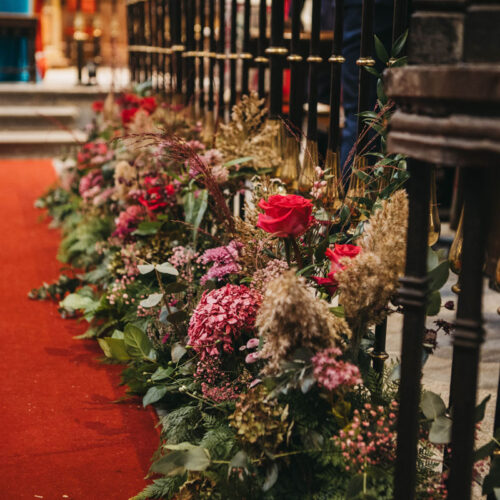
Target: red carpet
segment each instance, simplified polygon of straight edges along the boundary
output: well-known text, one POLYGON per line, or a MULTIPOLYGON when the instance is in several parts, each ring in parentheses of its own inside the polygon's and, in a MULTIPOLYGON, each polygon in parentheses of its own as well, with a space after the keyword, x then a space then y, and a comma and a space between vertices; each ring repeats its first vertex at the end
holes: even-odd
POLYGON ((33 201, 56 179, 49 160, 10 160, 0 162, 0 353, 2 375, 0 383, 0 500, 9 500, 41 498, 52 500, 66 498, 80 500, 124 500, 139 492, 145 485, 144 477, 148 469, 150 458, 158 442, 153 414, 142 409, 139 401, 125 404, 113 404, 124 392, 123 388, 117 388, 121 367, 99 364, 100 349, 93 340, 79 341, 71 338, 85 330, 84 324, 61 319, 54 304, 28 300, 27 291, 58 276, 59 265, 56 260, 59 234, 38 221, 41 212, 33 208, 33 201))

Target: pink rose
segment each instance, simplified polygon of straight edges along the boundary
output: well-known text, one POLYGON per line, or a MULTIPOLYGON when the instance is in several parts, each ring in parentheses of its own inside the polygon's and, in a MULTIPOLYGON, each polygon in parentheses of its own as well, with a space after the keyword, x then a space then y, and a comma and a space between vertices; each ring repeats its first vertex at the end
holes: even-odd
POLYGON ((296 237, 304 233, 308 228, 312 221, 311 215, 313 206, 310 200, 298 195, 273 195, 266 201, 262 198, 258 205, 265 213, 259 214, 257 226, 267 232, 279 237, 296 237))

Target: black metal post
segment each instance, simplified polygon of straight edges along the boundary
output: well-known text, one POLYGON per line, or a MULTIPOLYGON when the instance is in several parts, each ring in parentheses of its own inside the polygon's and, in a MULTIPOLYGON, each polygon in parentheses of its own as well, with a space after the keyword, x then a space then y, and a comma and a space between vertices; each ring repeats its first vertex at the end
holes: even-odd
POLYGON ((299 53, 301 22, 300 16, 303 2, 300 0, 292 0, 292 20, 291 33, 290 54, 287 58, 290 65, 290 92, 289 119, 293 127, 298 130, 302 128, 304 93, 304 67, 303 58, 299 53))
POLYGON ((311 141, 317 141, 317 111, 318 97, 317 93, 318 85, 318 65, 323 61, 319 54, 320 31, 321 11, 321 0, 313 0, 312 7, 312 23, 310 43, 310 51, 307 60, 309 64, 308 83, 308 92, 307 139, 311 141))
POLYGON ((237 85, 236 87, 237 80, 236 76, 237 70, 237 61, 238 57, 237 50, 237 0, 231 0, 230 34, 230 52, 229 56, 230 66, 230 110, 236 104, 237 96, 237 85))
POLYGON ((369 110, 370 102, 370 93, 371 79, 374 77, 363 68, 366 66, 373 66, 375 62, 372 56, 373 52, 374 38, 374 0, 363 0, 362 7, 362 22, 361 33, 360 56, 356 63, 360 67, 359 74, 358 107, 358 140, 356 150, 359 155, 363 150, 366 140, 361 139, 361 135, 363 130, 363 120, 359 115, 359 113, 369 110))
POLYGON ((463 171, 466 188, 464 194, 464 237, 462 255, 462 269, 460 277, 461 292, 458 301, 456 327, 453 336, 453 367, 451 385, 451 394, 453 418, 452 435, 451 469, 449 483, 449 499, 469 499, 471 492, 475 423, 475 412, 480 346, 484 338, 484 331, 482 325, 482 308, 483 270, 488 223, 485 182, 485 169, 468 167, 463 171))
MULTIPOLYGON (((145 1, 139 3, 139 40, 139 45, 143 46, 146 45, 146 36, 145 32, 146 26, 146 10, 145 1)), ((140 66, 140 70, 139 83, 143 82, 148 79, 147 60, 145 54, 141 52, 137 52, 137 58, 141 61, 140 66)))
POLYGON ((249 79, 250 63, 253 57, 250 51, 250 33, 251 11, 251 4, 250 0, 244 0, 244 7, 243 38, 243 50, 239 57, 242 59, 241 88, 241 95, 249 95, 249 79))
POLYGON ((185 21, 186 43, 186 51, 184 54, 185 58, 186 78, 186 84, 185 105, 190 104, 193 98, 195 89, 195 58, 194 56, 196 47, 195 44, 194 30, 195 12, 195 0, 186 0, 185 5, 185 21))
POLYGON ((182 93, 183 67, 181 57, 185 47, 182 43, 181 34, 182 19, 181 0, 170 0, 170 29, 172 44, 172 64, 175 75, 175 91, 178 100, 182 93))
POLYGON ((332 56, 328 59, 331 64, 330 106, 330 114, 328 140, 327 150, 332 154, 339 154, 341 142, 340 116, 341 98, 341 87, 342 65, 346 60, 342 55, 344 15, 344 0, 336 0, 335 7, 335 20, 334 27, 333 50, 332 56))
POLYGON ((397 427, 398 442, 395 472, 394 495, 395 500, 413 500, 415 496, 417 443, 420 391, 416 390, 421 379, 422 361, 422 346, 425 324, 428 287, 427 270, 428 211, 430 192, 431 164, 409 158, 408 165, 410 176, 408 183, 409 207, 409 221, 407 247, 407 258, 405 276, 400 279, 402 286, 399 290, 399 302, 404 308, 403 334, 401 359, 400 404, 397 427))
POLYGON ((394 0, 393 23, 393 27, 392 40, 393 44, 406 30, 408 26, 408 0, 394 0))
POLYGON ((224 100, 225 82, 225 64, 226 60, 225 47, 225 0, 219 0, 219 29, 217 58, 218 60, 218 75, 219 79, 218 98, 218 121, 224 122, 225 116, 225 104, 224 100))
POLYGON ((283 42, 284 22, 284 0, 272 0, 271 11, 271 45, 266 51, 270 60, 270 118, 278 119, 282 115, 283 89, 283 80, 284 58, 288 51, 284 46, 283 42))
POLYGON ((206 21, 205 8, 205 0, 198 0, 198 8, 199 24, 200 28, 198 42, 198 81, 199 103, 200 112, 203 112, 205 105, 205 88, 204 84, 205 76, 205 39, 204 30, 206 21))
POLYGON ((260 0, 259 9, 259 26, 258 49, 258 55, 255 59, 255 62, 258 66, 258 93, 260 98, 265 98, 265 74, 267 65, 269 61, 265 54, 267 39, 266 28, 267 30, 267 4, 266 0, 260 0))
POLYGON ((208 104, 208 110, 213 112, 215 105, 215 84, 214 80, 215 76, 215 58, 217 49, 215 35, 215 0, 209 0, 209 26, 210 30, 209 41, 209 73, 208 104))

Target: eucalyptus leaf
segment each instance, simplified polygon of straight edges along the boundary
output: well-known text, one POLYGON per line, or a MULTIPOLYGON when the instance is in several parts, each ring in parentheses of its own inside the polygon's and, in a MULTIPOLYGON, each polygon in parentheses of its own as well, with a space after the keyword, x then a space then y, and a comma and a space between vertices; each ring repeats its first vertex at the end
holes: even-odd
POLYGON ((152 293, 146 298, 140 301, 140 305, 145 308, 151 308, 159 304, 163 298, 163 293, 152 293))
POLYGON ((180 274, 177 270, 173 265, 168 262, 163 263, 155 266, 155 269, 159 272, 163 274, 168 274, 173 276, 177 276, 180 274))
POLYGON ((422 397, 420 406, 426 418, 434 420, 439 417, 444 415, 446 412, 446 406, 444 402, 441 397, 437 394, 433 392, 429 391, 424 391, 422 397))
POLYGON ((269 491, 274 485, 276 482, 278 478, 278 467, 276 463, 277 462, 272 462, 268 467, 266 473, 266 478, 262 486, 262 490, 265 492, 269 491))
POLYGON ((94 301, 91 297, 85 296, 77 293, 73 293, 66 296, 59 304, 61 308, 72 310, 83 310, 84 312, 88 312, 96 308, 99 302, 94 301))
POLYGON ((167 392, 167 386, 154 386, 149 388, 143 398, 143 406, 145 407, 158 401, 162 399, 167 392))
POLYGON ((147 264, 143 265, 139 265, 137 266, 140 273, 141 274, 147 274, 153 271, 154 269, 154 265, 150 264, 147 264))
POLYGON ((429 281, 429 290, 434 291, 441 289, 444 285, 448 279, 449 273, 449 264, 447 260, 445 260, 432 269, 428 274, 429 281))
POLYGON ((246 472, 248 469, 249 458, 246 452, 240 450, 234 455, 229 464, 228 469, 228 478, 234 468, 239 469, 244 469, 246 472))
POLYGON ((429 434, 429 441, 435 444, 448 444, 451 440, 452 421, 449 417, 443 416, 439 416, 432 422, 429 434))
POLYGON ((183 356, 187 353, 187 351, 180 343, 176 343, 172 346, 171 351, 171 358, 174 363, 178 363, 183 356))
POLYGON ((439 290, 434 290, 428 297, 427 307, 426 312, 427 316, 433 316, 437 315, 440 311, 441 307, 441 296, 439 290))
POLYGON ((151 471, 169 476, 181 474, 187 471, 203 471, 207 469, 211 462, 210 455, 206 448, 195 446, 189 443, 183 443, 176 445, 165 445, 166 448, 172 451, 152 464, 151 471))

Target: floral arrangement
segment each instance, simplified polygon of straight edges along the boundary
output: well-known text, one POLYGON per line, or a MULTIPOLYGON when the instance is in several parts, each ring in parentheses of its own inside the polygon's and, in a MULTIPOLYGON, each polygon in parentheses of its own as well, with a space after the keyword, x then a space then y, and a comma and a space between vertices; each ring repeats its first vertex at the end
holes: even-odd
MULTIPOLYGON (((62 274, 58 282, 30 292, 32 297, 57 299, 63 316, 81 315, 90 325, 84 336, 96 338, 106 358, 124 364, 123 379, 130 393, 160 410, 161 442, 151 467, 152 484, 135 499, 297 499, 392 498, 398 406, 398 368, 394 362, 382 372, 374 370, 370 354, 374 340, 374 327, 399 310, 393 302, 405 259, 407 200, 403 189, 404 161, 385 169, 383 160, 369 173, 362 173, 381 189, 368 189, 364 200, 346 199, 334 204, 317 194, 318 186, 332 175, 319 168, 309 191, 299 195, 273 175, 281 160, 272 147, 277 131, 265 118, 263 103, 255 96, 246 97, 234 108, 232 121, 221 127, 210 145, 202 141, 200 124, 186 118, 180 110, 150 96, 126 94, 95 104, 96 116, 87 142, 75 159, 66 159, 60 183, 38 201, 64 233, 59 258, 80 272, 62 274)), ((442 451, 450 439, 450 418, 439 395, 423 391, 418 454, 418 499, 446 499, 446 468, 442 474, 442 451)), ((430 250, 430 274, 433 290, 428 315, 437 315, 441 306, 439 290, 448 277, 445 260, 430 250)), ((427 342, 422 351, 428 355, 437 342, 435 332, 432 345, 427 342)))

